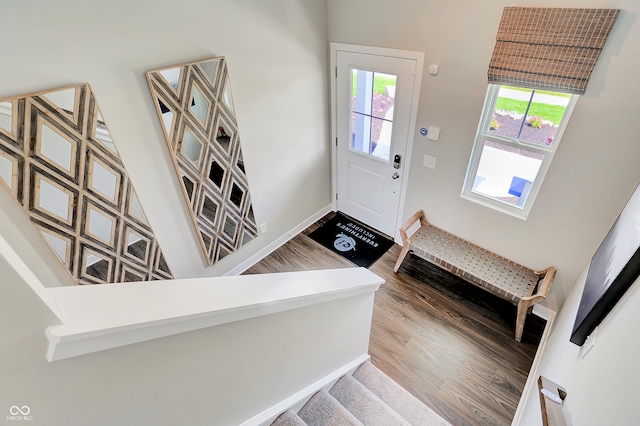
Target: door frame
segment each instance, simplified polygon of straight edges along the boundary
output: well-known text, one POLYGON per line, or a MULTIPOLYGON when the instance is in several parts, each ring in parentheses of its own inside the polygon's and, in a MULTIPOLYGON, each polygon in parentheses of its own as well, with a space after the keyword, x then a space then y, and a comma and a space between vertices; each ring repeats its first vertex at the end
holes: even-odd
POLYGON ((416 72, 413 88, 408 132, 409 138, 407 142, 404 164, 402 168, 402 183, 394 235, 392 235, 396 243, 402 243, 398 230, 402 223, 413 147, 416 131, 417 111, 419 102, 424 60, 424 52, 385 48, 350 44, 330 42, 330 66, 331 94, 330 99, 331 107, 331 206, 333 211, 337 211, 337 192, 338 182, 337 165, 337 98, 336 94, 337 78, 337 52, 342 51, 352 53, 392 57, 414 60, 416 61, 416 72))

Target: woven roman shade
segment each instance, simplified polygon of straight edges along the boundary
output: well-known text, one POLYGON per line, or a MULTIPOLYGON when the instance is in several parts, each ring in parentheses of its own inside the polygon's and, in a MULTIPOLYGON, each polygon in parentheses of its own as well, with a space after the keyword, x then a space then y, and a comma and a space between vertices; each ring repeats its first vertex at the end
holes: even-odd
POLYGON ((488 76, 489 83, 518 86, 576 94, 584 94, 593 69, 610 32, 619 14, 619 9, 536 8, 520 7, 506 7, 503 12, 496 40, 496 45, 489 65, 488 76))

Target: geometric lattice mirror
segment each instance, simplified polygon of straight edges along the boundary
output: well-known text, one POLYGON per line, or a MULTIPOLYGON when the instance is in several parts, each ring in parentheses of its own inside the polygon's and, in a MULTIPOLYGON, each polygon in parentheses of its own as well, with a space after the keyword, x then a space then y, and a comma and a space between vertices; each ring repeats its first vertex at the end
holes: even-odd
POLYGON ((92 284, 156 280, 173 278, 122 162, 106 127, 93 92, 87 83, 0 101, 0 180, 22 207, 57 257, 61 260, 78 284, 92 284))
POLYGON ((146 74, 154 104, 174 163, 177 175, 181 182, 184 196, 200 239, 203 250, 210 265, 233 252, 258 235, 245 169, 225 58, 220 57, 209 60, 150 71, 146 74))

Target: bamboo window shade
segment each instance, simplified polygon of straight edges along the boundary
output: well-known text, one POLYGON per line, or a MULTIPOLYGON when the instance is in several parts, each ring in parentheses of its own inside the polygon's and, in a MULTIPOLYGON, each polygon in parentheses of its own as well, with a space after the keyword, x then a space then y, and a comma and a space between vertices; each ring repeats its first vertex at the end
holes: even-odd
POLYGON ((505 7, 503 13, 497 34, 495 48, 489 65, 488 76, 489 83, 510 85, 575 94, 584 94, 594 67, 620 11, 619 9, 538 8, 517 7, 505 7))

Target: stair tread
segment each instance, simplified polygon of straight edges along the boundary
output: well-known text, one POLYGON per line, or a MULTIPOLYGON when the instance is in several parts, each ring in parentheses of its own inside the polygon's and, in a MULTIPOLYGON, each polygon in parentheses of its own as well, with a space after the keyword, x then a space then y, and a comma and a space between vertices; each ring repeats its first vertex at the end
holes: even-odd
POLYGON ((347 375, 338 380, 329 392, 334 397, 359 420, 366 426, 411 426, 409 423, 362 384, 350 375, 347 375))
POLYGON ((308 426, 296 413, 291 410, 287 410, 278 417, 270 426, 308 426))
POLYGON ((412 425, 417 426, 451 426, 450 424, 431 409, 416 398, 376 367, 369 360, 360 366, 353 374, 353 378, 357 380, 412 425))
POLYGON ((324 389, 316 393, 311 398, 302 408, 297 415, 309 426, 363 426, 361 422, 324 389))

